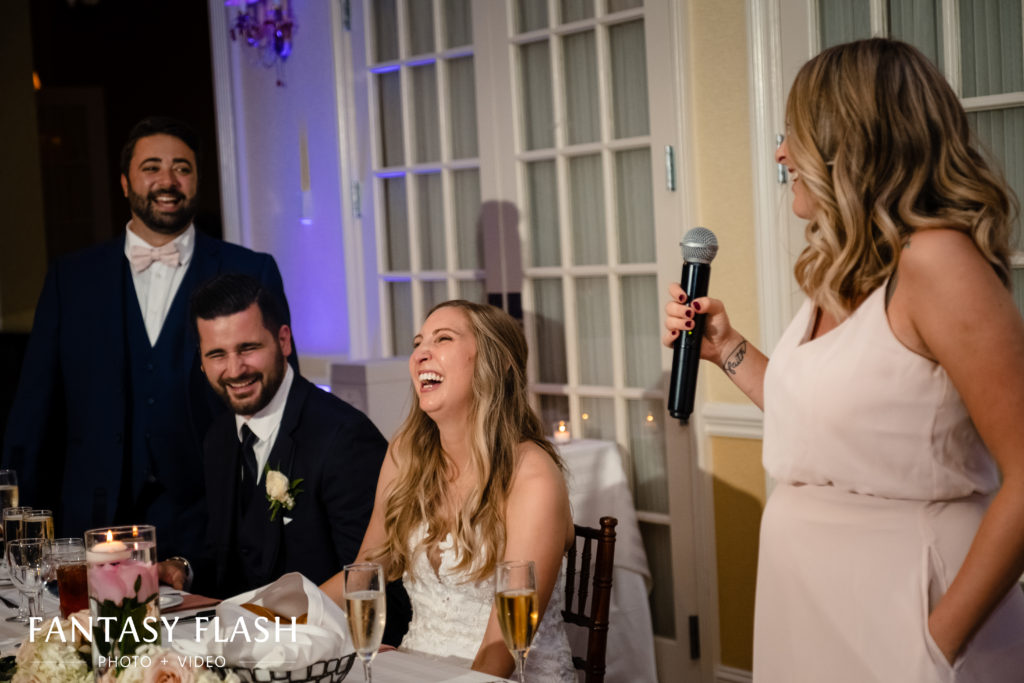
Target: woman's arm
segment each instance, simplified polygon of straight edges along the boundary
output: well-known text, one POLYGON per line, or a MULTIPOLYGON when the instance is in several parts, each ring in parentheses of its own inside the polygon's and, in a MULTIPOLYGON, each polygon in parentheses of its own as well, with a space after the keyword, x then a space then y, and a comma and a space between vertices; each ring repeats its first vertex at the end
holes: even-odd
POLYGON ((763 391, 764 377, 768 359, 732 327, 722 302, 708 297, 697 298, 688 306, 685 292, 678 284, 672 283, 670 287, 670 300, 666 305, 665 333, 662 339, 664 345, 670 348, 680 334, 692 328, 694 314, 706 314, 704 337, 701 344, 701 358, 713 362, 725 371, 729 378, 763 411, 763 391))
MULTIPOLYGON (((361 543, 357 556, 356 561, 361 562, 366 560, 370 551, 381 546, 386 539, 384 523, 385 509, 388 492, 398 473, 398 468, 395 462, 392 449, 389 447, 381 467, 378 479, 371 517, 361 543)), ((344 607, 344 589, 343 574, 339 572, 321 585, 320 589, 339 605, 344 607)), ((384 570, 385 576, 388 569, 385 565, 384 570)))
MULTIPOLYGON (((520 447, 520 461, 515 474, 506 507, 506 535, 505 560, 533 560, 535 564, 539 614, 543 617, 560 571, 563 555, 572 542, 574 534, 567 489, 563 475, 549 455, 533 443, 523 443, 520 447)), ((514 669, 514 660, 505 645, 497 619, 496 611, 493 607, 483 639, 472 666, 474 670, 505 677, 511 675, 514 669)))
POLYGON ((939 363, 946 370, 963 399, 970 416, 1001 471, 1003 483, 983 519, 957 576, 930 615, 928 626, 936 643, 951 663, 1024 571, 1024 348, 1024 322, 1010 294, 967 236, 953 230, 930 230, 914 234, 901 255, 896 288, 889 306, 891 326, 902 343, 939 363))

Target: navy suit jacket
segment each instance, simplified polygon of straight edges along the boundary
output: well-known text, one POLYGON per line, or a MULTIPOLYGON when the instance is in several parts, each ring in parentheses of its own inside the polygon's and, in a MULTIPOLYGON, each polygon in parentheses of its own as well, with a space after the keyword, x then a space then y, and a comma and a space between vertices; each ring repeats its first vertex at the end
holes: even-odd
MULTIPOLYGON (((4 441, 3 465, 18 472, 22 504, 55 507, 58 534, 66 536, 80 536, 85 529, 113 524, 121 492, 124 459, 132 456, 129 445, 130 398, 125 306, 138 306, 136 295, 125 285, 124 235, 57 261, 49 270, 37 307, 34 323, 4 441), (45 452, 42 446, 48 431, 54 429, 62 416, 67 435, 63 450, 45 452)), ((116 520, 157 524, 159 556, 199 554, 204 547, 205 513, 201 450, 202 439, 213 418, 226 409, 201 373, 195 334, 186 314, 163 324, 184 326, 183 361, 186 405, 166 405, 187 436, 189 448, 177 449, 167 462, 154 463, 162 500, 144 520, 116 520)), ((220 272, 237 271, 256 277, 287 306, 280 274, 273 258, 196 232, 195 250, 178 293, 188 295, 198 285, 220 272)), ((143 482, 132 481, 134 495, 139 495, 143 482)))
POLYGON ((241 470, 240 447, 234 415, 227 412, 216 419, 204 442, 204 465, 208 499, 208 556, 214 557, 214 586, 197 571, 195 591, 223 597, 249 590, 279 578, 284 573, 297 571, 319 585, 355 559, 372 511, 378 476, 387 447, 387 442, 366 415, 335 396, 320 389, 296 374, 288 395, 280 426, 266 465, 293 480, 302 479, 292 511, 280 510, 272 523, 265 494, 265 473, 255 493, 247 514, 243 515, 238 500, 241 470))

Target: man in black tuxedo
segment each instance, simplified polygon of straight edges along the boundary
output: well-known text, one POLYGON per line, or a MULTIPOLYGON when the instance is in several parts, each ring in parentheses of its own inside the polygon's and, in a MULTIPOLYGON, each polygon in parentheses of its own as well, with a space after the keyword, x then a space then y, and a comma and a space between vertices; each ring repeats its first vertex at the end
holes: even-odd
POLYGON ((153 116, 134 126, 121 154, 121 184, 132 214, 124 233, 113 240, 58 260, 50 268, 37 306, 33 328, 4 440, 3 466, 18 471, 22 504, 55 508, 57 529, 61 536, 81 536, 85 529, 116 524, 155 524, 159 556, 196 555, 204 546, 205 512, 201 444, 210 422, 224 407, 202 377, 196 359, 196 339, 188 318, 188 298, 195 286, 223 270, 250 273, 284 302, 282 279, 274 258, 200 234, 191 223, 197 207, 199 142, 196 133, 183 122, 153 116), (59 449, 45 449, 46 435, 66 431, 66 443, 59 449))
POLYGON ((290 330, 273 295, 252 276, 224 273, 198 288, 192 297, 192 314, 198 333, 201 363, 207 380, 231 410, 215 420, 204 441, 204 463, 209 517, 208 538, 213 564, 209 577, 197 565, 195 591, 222 597, 267 584, 287 572, 298 571, 318 585, 355 559, 371 513, 378 474, 387 448, 386 440, 363 413, 293 372, 285 359, 292 354, 290 330))

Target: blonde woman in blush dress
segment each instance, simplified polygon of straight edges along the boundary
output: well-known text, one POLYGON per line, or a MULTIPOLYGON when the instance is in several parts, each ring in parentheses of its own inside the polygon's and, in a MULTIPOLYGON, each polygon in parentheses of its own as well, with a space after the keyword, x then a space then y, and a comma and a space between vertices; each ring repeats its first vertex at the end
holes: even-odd
POLYGON ((1009 235, 1015 205, 1005 184, 974 147, 963 108, 938 70, 918 50, 898 41, 874 39, 831 47, 807 63, 797 75, 787 103, 787 136, 776 157, 791 173, 794 213, 807 221, 807 244, 796 265, 796 279, 808 297, 769 360, 732 328, 721 301, 704 297, 688 303, 680 287, 672 285, 663 341, 668 346, 700 313, 708 316, 701 356, 718 364, 764 412, 763 465, 776 482, 762 518, 755 615, 754 674, 755 683, 1014 682, 1024 681, 1024 595, 1017 583, 1024 570, 1024 324, 1009 291, 1009 235))
MULTIPOLYGON (((525 665, 526 680, 567 683, 576 681, 561 615, 563 604, 562 556, 575 538, 561 459, 544 436, 540 421, 529 405, 526 384, 527 344, 518 323, 500 309, 464 301, 450 301, 433 308, 416 337, 409 363, 415 394, 410 413, 393 441, 381 469, 372 516, 358 558, 383 564, 390 581, 402 577, 414 614, 400 649, 455 661, 492 675, 511 676, 515 663, 504 643, 493 606, 495 563, 505 560, 534 560, 541 620, 525 665)), ((335 576, 322 589, 343 605, 341 577, 335 576)))

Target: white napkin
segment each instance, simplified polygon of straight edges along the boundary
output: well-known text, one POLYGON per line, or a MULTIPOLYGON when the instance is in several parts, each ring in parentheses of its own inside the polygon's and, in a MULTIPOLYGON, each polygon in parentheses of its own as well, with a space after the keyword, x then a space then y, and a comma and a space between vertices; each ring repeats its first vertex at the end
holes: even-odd
POLYGON ((185 654, 224 656, 228 668, 266 669, 277 671, 302 670, 319 661, 339 658, 354 651, 349 639, 345 612, 314 584, 299 573, 289 573, 270 584, 225 600, 217 608, 218 628, 206 627, 201 638, 175 639, 172 645, 185 654), (278 614, 292 616, 307 615, 307 623, 292 626, 290 622, 282 622, 279 637, 275 637, 275 625, 242 607, 245 602, 263 606, 278 614), (257 626, 257 619, 268 634, 262 633, 257 626))

